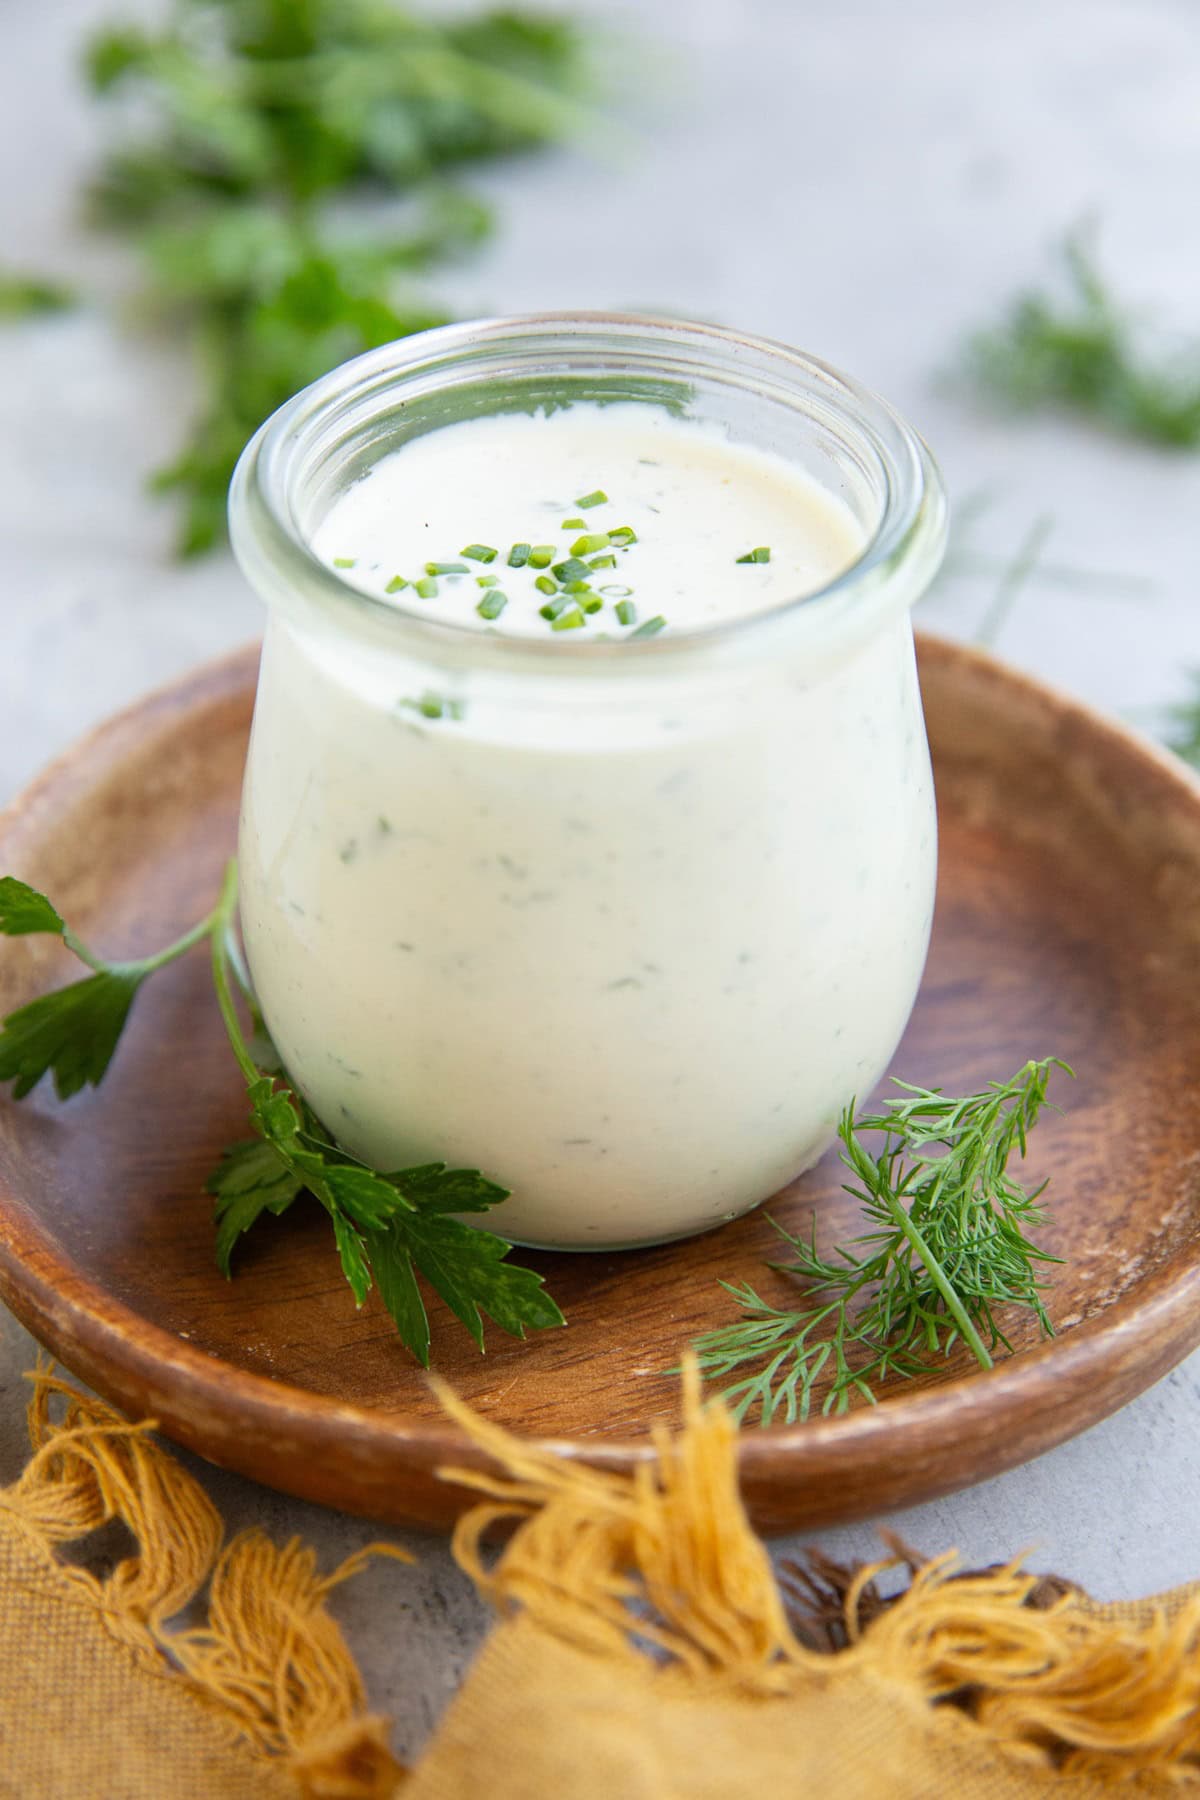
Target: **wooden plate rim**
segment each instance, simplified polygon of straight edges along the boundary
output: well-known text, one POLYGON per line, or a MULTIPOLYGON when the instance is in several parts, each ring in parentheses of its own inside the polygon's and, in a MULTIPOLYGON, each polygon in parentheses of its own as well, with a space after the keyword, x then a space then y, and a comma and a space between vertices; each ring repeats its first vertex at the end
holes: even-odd
MULTIPOLYGON (((427 1469, 448 1460, 476 1469, 490 1466, 455 1427, 413 1420, 344 1402, 226 1363, 147 1320, 98 1286, 59 1249, 21 1200, 0 1183, 0 1287, 13 1310, 35 1329, 88 1355, 87 1375, 119 1392, 130 1380, 161 1391, 173 1388, 218 1416, 227 1414, 234 1394, 242 1427, 284 1429, 300 1419, 307 1440, 336 1441, 344 1454, 349 1431, 359 1453, 408 1445, 427 1469)), ((1052 1358, 1061 1379, 1084 1370, 1096 1377, 1126 1362, 1130 1341, 1147 1343, 1157 1375, 1200 1342, 1200 1239, 1194 1239, 1102 1311, 1056 1338, 939 1386, 834 1417, 746 1431, 739 1440, 739 1468, 749 1482, 783 1459, 801 1463, 814 1455, 848 1466, 868 1461, 878 1440, 936 1427, 950 1414, 961 1417, 958 1444, 1019 1418, 1024 1430, 1055 1400, 1042 1372, 1052 1358)), ((199 667, 149 693, 98 725, 47 766, 0 815, 0 838, 11 855, 37 830, 42 815, 89 788, 162 718, 168 724, 187 709, 231 697, 251 680, 259 651, 256 643, 199 667)), ((1200 783, 1183 763, 1134 731, 976 647, 918 632, 921 661, 972 672, 1021 691, 1023 699, 1139 761, 1161 799, 1200 818, 1200 783)), ((620 1470, 653 1459, 650 1441, 541 1437, 538 1445, 597 1466, 620 1470)), ((1095 1422, 1147 1385, 1135 1376, 1095 1413, 1095 1422)))

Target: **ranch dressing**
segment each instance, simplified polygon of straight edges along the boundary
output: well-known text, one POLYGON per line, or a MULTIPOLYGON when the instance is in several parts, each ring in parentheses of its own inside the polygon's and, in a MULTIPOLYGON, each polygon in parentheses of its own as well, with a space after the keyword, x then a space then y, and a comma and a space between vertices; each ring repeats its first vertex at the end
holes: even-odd
MULTIPOLYGON (((346 1147, 380 1169, 436 1159, 481 1168, 514 1191, 487 1222, 521 1243, 593 1249, 667 1240, 715 1225, 764 1199, 821 1155, 844 1104, 869 1092, 885 1069, 912 1007, 925 956, 933 902, 936 828, 908 613, 898 609, 834 658, 778 657, 708 684, 607 674, 594 692, 548 677, 536 691, 380 654, 280 610, 272 615, 264 652, 241 827, 242 916, 250 965, 267 1021, 291 1077, 346 1147)), ((549 414, 480 417, 417 435, 337 496, 313 534, 312 549, 345 582, 408 614, 563 647, 565 665, 594 637, 623 638, 661 616, 663 634, 709 633, 818 590, 857 558, 864 534, 844 503, 784 459, 650 406, 577 404, 549 414), (573 542, 615 532, 585 590, 601 604, 558 633, 539 610, 573 542), (552 564, 508 566, 513 543, 554 547, 552 564), (465 565, 419 594, 425 563, 465 565), (490 619, 478 607, 499 589, 506 604, 490 619)))

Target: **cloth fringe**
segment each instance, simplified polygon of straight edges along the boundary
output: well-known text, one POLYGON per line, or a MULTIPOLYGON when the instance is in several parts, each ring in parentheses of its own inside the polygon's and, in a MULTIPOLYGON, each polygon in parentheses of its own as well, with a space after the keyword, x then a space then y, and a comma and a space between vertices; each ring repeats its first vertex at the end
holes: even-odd
POLYGON ((413 1561, 398 1547, 377 1543, 352 1556, 327 1576, 317 1573, 315 1553, 294 1540, 281 1549, 257 1529, 240 1534, 221 1551, 222 1523, 202 1488, 152 1439, 153 1422, 132 1425, 101 1401, 83 1394, 39 1361, 27 1414, 33 1457, 14 1485, 0 1491, 0 1507, 29 1543, 53 1560, 61 1578, 100 1615, 107 1629, 161 1675, 186 1682, 259 1756, 283 1760, 306 1800, 388 1800, 405 1774, 387 1748, 386 1721, 367 1714, 357 1666, 325 1603, 330 1592, 378 1554, 413 1561), (126 1526, 137 1546, 104 1577, 56 1559, 55 1552, 114 1519, 126 1526), (207 1626, 171 1633, 166 1623, 198 1595, 210 1577, 207 1626), (56 1396, 66 1402, 58 1418, 52 1415, 56 1396))
POLYGON ((1053 1588, 1015 1561, 992 1571, 962 1573, 954 1551, 916 1567, 904 1551, 852 1573, 842 1591, 842 1646, 831 1652, 806 1646, 781 1594, 770 1559, 747 1521, 736 1483, 736 1426, 720 1403, 701 1404, 698 1368, 689 1361, 683 1376, 683 1430, 655 1433, 657 1460, 625 1476, 566 1462, 477 1416, 442 1383, 434 1383, 442 1405, 464 1432, 506 1472, 498 1477, 454 1467, 440 1473, 488 1497, 457 1525, 453 1548, 460 1565, 502 1614, 517 1613, 562 1642, 626 1665, 644 1681, 649 1646, 668 1690, 675 1684, 758 1697, 796 1694, 807 1684, 868 1678, 898 1688, 929 1711, 931 1728, 961 1730, 966 1716, 994 1747, 1046 1769, 1111 1781, 1150 1773, 1188 1783, 1200 1772, 1200 1594, 1107 1613, 1074 1589, 1053 1588), (908 1586, 881 1605, 876 1584, 888 1569, 908 1567, 908 1586), (497 1524, 519 1527, 495 1557, 485 1558, 484 1538, 497 1524))

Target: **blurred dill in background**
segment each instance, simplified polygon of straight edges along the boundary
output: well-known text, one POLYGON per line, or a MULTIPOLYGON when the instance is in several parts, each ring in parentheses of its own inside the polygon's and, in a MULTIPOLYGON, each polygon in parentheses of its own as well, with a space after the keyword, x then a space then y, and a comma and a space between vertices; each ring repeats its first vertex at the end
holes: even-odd
POLYGON ((224 538, 226 489, 238 454, 259 423, 295 392, 352 355, 446 320, 421 280, 480 240, 493 225, 490 208, 451 183, 462 167, 556 142, 577 129, 593 79, 580 27, 565 19, 498 9, 440 23, 379 0, 176 0, 162 30, 105 29, 88 44, 85 69, 94 92, 120 102, 116 140, 88 194, 90 219, 127 239, 144 269, 141 311, 183 325, 193 345, 202 391, 201 405, 179 455, 153 482, 181 499, 180 554, 202 553, 224 538), (394 225, 368 225, 343 203, 360 195, 404 200, 394 225))

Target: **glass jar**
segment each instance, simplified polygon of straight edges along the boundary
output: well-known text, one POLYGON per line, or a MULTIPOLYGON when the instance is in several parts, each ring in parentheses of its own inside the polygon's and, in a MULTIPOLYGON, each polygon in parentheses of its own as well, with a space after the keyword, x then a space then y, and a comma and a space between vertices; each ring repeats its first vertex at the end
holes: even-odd
POLYGON ((481 1168, 513 1191, 487 1222, 515 1242, 562 1249, 627 1248, 702 1232, 755 1206, 821 1156, 846 1103, 871 1091, 894 1052, 917 993, 933 911, 937 826, 908 609, 932 579, 945 544, 944 494, 922 442, 877 398, 809 356, 721 329, 636 317, 572 313, 454 325, 392 344, 337 369, 282 407, 245 450, 230 496, 234 550, 269 611, 245 786, 240 845, 244 941, 265 1019, 293 1081, 348 1150, 385 1170, 433 1160, 481 1168), (851 506, 866 540, 856 563, 819 592, 720 626, 619 643, 491 635, 366 595, 313 555, 311 537, 343 488, 412 436, 459 419, 568 403, 573 399, 662 404, 792 460, 851 506))

